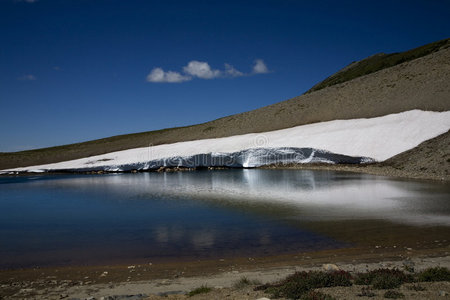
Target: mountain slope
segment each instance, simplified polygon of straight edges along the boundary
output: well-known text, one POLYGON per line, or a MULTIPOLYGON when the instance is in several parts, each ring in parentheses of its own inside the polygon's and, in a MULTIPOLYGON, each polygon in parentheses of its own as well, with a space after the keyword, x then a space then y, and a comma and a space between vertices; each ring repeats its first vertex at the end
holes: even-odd
POLYGON ((441 179, 450 180, 450 130, 448 132, 430 140, 423 142, 418 146, 410 150, 397 155, 384 162, 380 167, 389 167, 398 172, 407 173, 417 177, 435 179, 441 179))
POLYGON ((200 139, 230 136, 254 132, 264 132, 318 122, 341 119, 369 118, 416 109, 438 111, 445 111, 450 110, 450 48, 445 48, 431 54, 365 75, 278 103, 255 110, 223 118, 202 124, 192 126, 118 136, 88 142, 21 152, 0 154, 0 169, 57 162, 133 148, 200 139))
POLYGON ((450 39, 445 39, 400 53, 389 53, 391 54, 382 53, 376 54, 358 62, 354 62, 311 88, 307 93, 319 90, 329 86, 345 82, 356 78, 362 76, 370 74, 383 69, 387 68, 422 57, 437 51, 450 47, 450 39))

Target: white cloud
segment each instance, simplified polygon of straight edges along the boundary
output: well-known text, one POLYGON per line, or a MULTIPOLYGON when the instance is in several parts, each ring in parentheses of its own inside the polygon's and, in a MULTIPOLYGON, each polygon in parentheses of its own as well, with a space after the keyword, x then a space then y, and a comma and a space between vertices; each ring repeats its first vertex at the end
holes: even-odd
POLYGON ((28 75, 24 75, 18 78, 18 80, 27 81, 33 81, 37 79, 34 75, 30 74, 26 74, 28 75))
POLYGON ((183 75, 177 72, 169 71, 165 72, 163 69, 159 68, 154 68, 147 76, 146 80, 149 82, 166 83, 178 83, 191 80, 192 78, 193 77, 183 75))
POLYGON ((221 76, 222 71, 210 69, 211 68, 207 62, 203 62, 197 61, 193 61, 189 62, 188 65, 183 68, 184 72, 190 75, 198 77, 204 79, 210 79, 215 78, 221 76))
POLYGON ((182 72, 169 71, 165 71, 161 68, 155 68, 148 74, 146 79, 148 82, 161 83, 161 82, 168 83, 176 83, 189 81, 195 78, 206 79, 212 79, 221 77, 224 78, 250 76, 260 74, 271 73, 262 59, 256 59, 250 73, 245 73, 240 71, 230 64, 226 63, 224 65, 224 70, 212 69, 208 63, 194 60, 190 61, 183 69, 182 72))
POLYGON ((256 74, 260 74, 269 73, 269 71, 266 65, 262 59, 258 59, 254 61, 256 62, 255 63, 253 67, 253 73, 256 74))
POLYGON ((230 76, 233 77, 238 77, 246 75, 242 72, 234 68, 232 65, 225 63, 225 73, 230 76))

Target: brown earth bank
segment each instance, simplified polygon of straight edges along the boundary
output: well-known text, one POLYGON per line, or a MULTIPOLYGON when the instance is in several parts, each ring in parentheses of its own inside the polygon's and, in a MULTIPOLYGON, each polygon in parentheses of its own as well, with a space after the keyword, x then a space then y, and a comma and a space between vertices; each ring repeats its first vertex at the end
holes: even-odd
MULTIPOLYGON (((331 250, 270 257, 222 259, 213 261, 180 262, 110 266, 58 267, 21 270, 0 270, 0 299, 168 299, 257 299, 271 296, 261 291, 254 291, 254 287, 267 283, 274 283, 296 272, 315 270, 330 271, 338 268, 354 274, 380 268, 394 268, 417 272, 426 268, 440 266, 450 268, 450 249, 449 244, 428 249, 414 249, 401 247, 393 248, 386 248, 382 246, 331 250), (189 297, 185 294, 202 286, 213 288, 209 293, 189 297)), ((353 286, 326 289, 325 292, 334 296, 338 299, 355 299, 363 286, 353 286)), ((409 295, 415 294, 421 297, 411 299, 424 299, 431 295, 438 296, 441 291, 450 293, 449 282, 445 283, 426 284, 426 291, 419 293, 411 289, 409 295)), ((408 288, 403 285, 400 289, 405 292, 408 288)), ((374 291, 380 295, 385 291, 374 291)))
POLYGON ((438 50, 428 55, 371 73, 281 102, 258 109, 226 117, 198 125, 118 136, 81 143, 13 153, 0 153, 0 169, 29 166, 69 160, 133 148, 192 140, 223 137, 248 133, 262 132, 319 122, 341 119, 369 118, 416 109, 435 111, 450 111, 450 43, 448 38, 438 50))

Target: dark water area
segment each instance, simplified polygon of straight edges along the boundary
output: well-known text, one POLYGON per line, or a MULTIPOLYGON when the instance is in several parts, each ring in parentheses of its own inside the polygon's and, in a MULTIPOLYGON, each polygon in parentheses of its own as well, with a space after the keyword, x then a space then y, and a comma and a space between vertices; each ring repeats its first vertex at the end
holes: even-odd
POLYGON ((166 173, 112 174, 104 175, 56 175, 0 177, 0 269, 10 268, 67 265, 86 265, 226 258, 231 257, 252 257, 348 247, 352 243, 322 231, 312 230, 310 224, 352 220, 386 222, 414 228, 432 227, 450 228, 450 189, 448 185, 430 182, 402 181, 361 174, 349 174, 326 171, 237 169, 231 170, 166 173))

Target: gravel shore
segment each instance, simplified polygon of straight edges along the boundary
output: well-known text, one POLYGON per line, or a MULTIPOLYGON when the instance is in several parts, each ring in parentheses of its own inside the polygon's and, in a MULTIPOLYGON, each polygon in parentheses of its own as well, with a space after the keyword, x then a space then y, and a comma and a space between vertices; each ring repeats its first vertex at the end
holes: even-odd
MULTIPOLYGON (((104 271, 100 273, 91 273, 79 281, 70 279, 60 280, 55 276, 47 276, 44 269, 41 277, 31 281, 17 280, 9 283, 2 279, 0 287, 0 299, 165 299, 254 299, 271 298, 262 291, 254 291, 255 287, 262 284, 276 282, 296 272, 316 270, 320 271, 341 270, 347 271, 353 274, 383 268, 406 270, 418 272, 427 268, 437 266, 450 268, 450 256, 438 256, 420 255, 412 257, 401 257, 376 261, 368 258, 351 262, 339 262, 339 259, 328 257, 328 260, 310 257, 310 262, 293 264, 289 266, 280 266, 261 268, 256 267, 248 270, 237 267, 219 272, 192 276, 168 276, 162 273, 160 277, 144 280, 114 281, 114 274, 104 271), (202 286, 211 288, 210 292, 190 297, 186 294, 202 286), (103 279, 100 283, 95 282, 96 278, 103 279)), ((401 291, 409 299, 441 299, 450 293, 450 282, 438 282, 436 283, 420 283, 426 289, 420 292, 410 288, 411 284, 404 285, 395 290, 401 291)), ((322 288, 321 291, 339 299, 359 299, 358 295, 364 286, 354 285, 349 287, 322 288)), ((123 272, 130 273, 141 272, 145 266, 140 265, 124 266, 123 272)), ((375 290, 376 295, 374 299, 382 299, 385 291, 375 290)))

